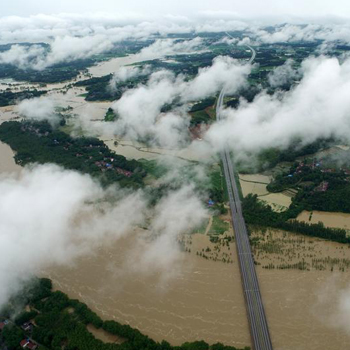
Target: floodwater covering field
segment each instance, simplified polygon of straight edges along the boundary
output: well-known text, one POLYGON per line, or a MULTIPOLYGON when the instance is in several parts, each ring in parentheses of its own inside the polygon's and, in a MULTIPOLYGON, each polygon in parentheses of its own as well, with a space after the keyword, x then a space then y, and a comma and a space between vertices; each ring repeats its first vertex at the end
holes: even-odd
MULTIPOLYGON (((210 343, 221 342, 239 347, 249 346, 250 340, 239 271, 237 262, 230 264, 210 261, 198 256, 194 253, 178 252, 179 258, 178 262, 162 268, 162 264, 155 264, 146 269, 135 257, 135 251, 139 252, 138 242, 144 231, 138 231, 119 241, 113 247, 99 250, 96 254, 79 260, 74 266, 65 268, 57 267, 43 271, 43 275, 52 279, 56 288, 66 292, 69 296, 80 299, 105 319, 114 319, 137 328, 151 337, 159 341, 163 339, 175 344, 202 339, 210 343)), ((198 245, 210 245, 209 238, 199 234, 198 245)), ((194 251, 197 243, 194 241, 192 245, 194 251)))
POLYGON ((350 214, 344 213, 315 211, 311 212, 307 211, 302 211, 296 219, 300 221, 304 221, 310 223, 315 223, 322 222, 326 227, 335 228, 342 228, 346 230, 350 230, 350 214))
POLYGON ((266 270, 259 267, 257 270, 264 304, 268 319, 274 350, 316 350, 323 349, 332 350, 347 349, 350 339, 348 324, 344 321, 343 326, 334 321, 339 318, 337 314, 341 314, 341 306, 337 298, 341 290, 348 289, 350 276, 349 272, 336 274, 328 271, 306 272, 295 270, 266 270))
POLYGON ((180 149, 167 149, 152 147, 147 147, 143 144, 136 141, 126 140, 122 140, 118 138, 111 138, 105 135, 99 137, 109 148, 118 154, 125 156, 127 158, 139 160, 140 159, 144 159, 151 160, 158 159, 161 157, 173 157, 191 161, 201 161, 205 159, 208 160, 208 155, 197 152, 193 145, 180 149))
MULTIPOLYGON (((115 72, 121 67, 126 65, 130 65, 136 63, 141 62, 145 60, 145 57, 142 56, 137 54, 132 54, 132 55, 121 57, 114 58, 107 61, 102 62, 96 65, 91 67, 88 69, 89 73, 93 75, 93 77, 99 77, 107 75, 115 72)), ((147 56, 147 60, 151 60, 157 58, 159 57, 152 57, 148 58, 147 56)))
POLYGON ((243 196, 247 196, 249 193, 257 195, 260 200, 264 201, 271 206, 273 210, 278 211, 284 211, 290 206, 291 202, 291 197, 283 193, 270 193, 266 187, 271 181, 270 177, 265 175, 259 174, 240 174, 239 176, 241 188, 242 188, 243 196))
POLYGON ((261 244, 255 251, 255 258, 258 263, 257 270, 265 308, 267 313, 274 349, 281 350, 314 350, 323 349, 334 350, 347 348, 350 340, 350 327, 348 323, 349 312, 347 306, 350 300, 350 248, 346 245, 279 231, 267 231, 261 244), (304 265, 304 269, 290 266, 298 263, 304 265), (274 268, 263 268, 269 265, 274 265, 274 268))
MULTIPOLYGON (((210 242, 207 236, 197 234, 191 237, 190 252, 180 252, 180 262, 175 267, 162 270, 158 265, 147 271, 135 261, 131 263, 136 242, 135 236, 131 235, 108 249, 102 249, 92 256, 81 259, 72 267, 47 269, 43 274, 53 279, 55 287, 67 293, 72 297, 81 299, 105 319, 115 319, 139 329, 156 340, 164 339, 173 344, 177 344, 202 338, 209 343, 221 342, 242 347, 250 344, 248 327, 234 243, 230 243, 230 249, 226 248, 231 257, 229 262, 215 261, 207 257, 198 256, 197 251, 206 252, 208 247, 215 252, 215 244, 210 242)), ((345 259, 349 255, 347 246, 317 239, 310 239, 287 233, 287 237, 277 232, 269 243, 284 241, 284 254, 266 252, 265 248, 254 254, 258 262, 257 271, 274 347, 278 350, 317 350, 321 348, 329 350, 345 349, 350 339, 350 327, 346 324, 338 324, 334 321, 341 314, 340 293, 349 287, 350 273, 350 262, 338 263, 336 259, 345 259), (265 269, 264 265, 270 263, 277 264, 292 254, 295 261, 302 259, 311 264, 313 259, 324 258, 325 269, 313 268, 303 271, 296 268, 286 269, 265 269), (335 259, 333 269, 328 265, 327 258, 335 259), (341 263, 349 266, 340 272, 341 263)))
POLYGON ((14 157, 14 153, 10 147, 6 144, 0 142, 0 174, 17 174, 21 171, 21 167, 15 163, 14 157))
MULTIPOLYGON (((37 83, 20 82, 4 79, 0 81, 0 92, 10 88, 15 91, 19 91, 29 89, 36 89, 39 91, 47 91, 47 94, 42 96, 43 99, 49 98, 54 102, 57 107, 67 108, 68 106, 73 108, 67 113, 72 116, 79 119, 79 124, 83 125, 90 122, 103 120, 109 108, 112 106, 113 102, 109 101, 101 102, 93 102, 85 101, 84 93, 86 92, 84 88, 73 86, 76 82, 88 79, 90 77, 83 74, 78 75, 80 76, 66 82, 51 84, 46 84, 43 86, 37 83)), ((142 62, 144 58, 136 54, 127 56, 114 58, 91 67, 87 70, 92 77, 99 77, 115 73, 119 69, 126 65, 142 62)), ((6 121, 19 119, 18 106, 7 106, 5 107, 0 107, 0 123, 6 121)), ((157 57, 148 57, 149 61, 157 57)), ((93 132, 94 134, 94 128, 91 128, 93 132)))
MULTIPOLYGON (((139 262, 136 254, 142 248, 139 244, 143 231, 137 230, 108 248, 100 248, 96 253, 78 260, 73 266, 48 268, 41 274, 52 279, 56 288, 65 292, 71 297, 80 299, 105 319, 114 319, 137 328, 156 340, 166 340, 173 344, 202 339, 210 343, 221 342, 239 347, 250 346, 249 331, 234 242, 220 252, 231 257, 228 262, 216 261, 197 255, 199 251, 204 252, 209 248, 213 253, 215 245, 204 235, 194 235, 191 239, 190 252, 179 251, 177 263, 163 269, 161 263, 145 268, 139 262)), ((342 291, 347 291, 350 279, 350 269, 339 270, 338 264, 332 271, 328 264, 325 269, 299 270, 295 268, 287 269, 267 269, 262 267, 269 264, 278 265, 289 256, 264 251, 260 249, 255 254, 258 262, 257 271, 275 350, 330 350, 347 349, 350 339, 348 324, 341 311, 347 306, 340 303, 342 291)), ((45 87, 51 91, 48 95, 63 107, 73 106, 73 113, 88 121, 101 120, 111 103, 89 103, 84 100, 82 88, 73 88, 62 94, 68 82, 45 87)), ((288 252, 293 251, 294 262, 304 259, 310 263, 316 258, 345 259, 350 255, 345 245, 317 240, 309 240, 303 245, 284 239, 288 252)), ((291 198, 283 193, 275 194, 268 193, 266 186, 270 181, 269 177, 262 175, 240 175, 240 181, 244 197, 249 193, 256 194, 276 210, 283 210, 291 204, 291 198)), ((134 159, 155 159, 162 153, 193 160, 200 160, 189 148, 180 152, 146 148, 130 141, 122 141, 115 145, 112 138, 105 143, 118 153, 134 159)), ((323 221, 326 226, 350 229, 350 214, 313 212, 311 222, 323 221)), ((89 72, 97 77, 115 72, 122 65, 138 62, 136 57, 129 56, 114 59, 90 68, 89 72)), ((0 143, 0 172, 19 172, 21 168, 15 164, 12 151, 7 145, 0 143)), ((18 118, 17 107, 0 107, 0 122, 18 118)), ((91 332, 105 341, 112 342, 119 340, 90 327, 91 332)), ((265 248, 280 251, 280 243, 273 245, 269 241, 265 248)), ((309 221, 310 213, 304 212, 299 215, 298 220, 309 221)))

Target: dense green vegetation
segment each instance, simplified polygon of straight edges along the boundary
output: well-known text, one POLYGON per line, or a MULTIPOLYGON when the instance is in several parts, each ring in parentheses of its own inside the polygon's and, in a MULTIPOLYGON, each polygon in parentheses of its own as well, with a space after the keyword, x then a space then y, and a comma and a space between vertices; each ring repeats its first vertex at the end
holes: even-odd
POLYGON ((195 112, 200 111, 206 109, 206 108, 214 105, 216 100, 215 98, 211 97, 212 98, 207 98, 199 102, 194 104, 191 108, 189 112, 195 112))
POLYGON ((106 185, 117 182, 122 186, 130 186, 137 187, 143 185, 143 177, 147 174, 141 164, 135 160, 127 160, 124 156, 118 155, 108 149, 108 147, 101 141, 95 138, 89 138, 85 137, 73 138, 65 133, 53 128, 46 122, 15 122, 11 121, 0 124, 0 140, 8 144, 16 153, 15 159, 18 164, 23 165, 30 163, 55 163, 65 168, 79 171, 98 178, 106 185))
POLYGON ((293 142, 285 149, 273 148, 269 148, 261 151, 257 156, 256 161, 251 168, 249 164, 241 163, 237 163, 239 168, 240 172, 245 173, 256 172, 260 172, 274 167, 280 163, 287 162, 295 162, 296 158, 311 155, 323 149, 328 148, 336 143, 334 139, 320 139, 306 145, 303 145, 302 140, 298 139, 293 142))
MULTIPOLYGON (((37 279, 12 298, 9 302, 0 312, 0 320, 10 317, 18 309, 19 305, 27 305, 32 309, 36 309, 37 313, 33 314, 31 319, 35 321, 35 325, 31 337, 43 349, 61 350, 63 345, 66 350, 236 350, 236 348, 218 343, 210 346, 202 340, 191 343, 186 343, 181 346, 172 346, 164 340, 160 343, 154 341, 139 331, 127 325, 123 325, 115 321, 104 321, 85 304, 70 298, 65 294, 59 291, 52 292, 51 280, 45 279, 37 279), (87 329, 86 325, 92 325, 98 329, 102 329, 109 333, 117 336, 123 342, 120 344, 104 343, 100 340, 95 338, 87 329)), ((19 342, 27 335, 16 325, 10 322, 4 329, 0 336, 10 350, 20 350, 19 342)))
MULTIPOLYGON (((113 58, 135 53, 139 51, 143 48, 153 43, 153 40, 132 41, 128 40, 120 43, 108 51, 94 56, 90 58, 67 61, 55 64, 42 70, 37 70, 29 68, 25 69, 9 64, 0 64, 0 79, 9 78, 17 81, 21 81, 45 83, 55 83, 62 82, 74 79, 82 72, 86 72, 88 67, 90 67, 101 61, 107 60, 113 58)), ((0 52, 4 52, 11 49, 12 44, 8 44, 4 45, 0 45, 0 52)), ((48 54, 50 50, 50 45, 43 43, 36 43, 45 50, 46 54, 48 54)), ((27 43, 22 43, 17 45, 29 47, 35 44, 27 43)))
POLYGON ((11 105, 14 105, 21 101, 21 100, 28 99, 41 96, 41 95, 46 94, 46 91, 39 91, 35 89, 33 90, 26 90, 17 92, 13 92, 9 89, 8 89, 3 92, 0 92, 0 107, 11 105))
POLYGON ((79 87, 85 87, 87 94, 84 100, 91 101, 112 101, 120 99, 124 91, 136 87, 138 84, 146 82, 146 77, 144 76, 135 77, 124 82, 120 82, 116 83, 116 86, 112 88, 110 85, 111 80, 113 75, 110 74, 102 77, 98 77, 85 80, 77 82, 75 85, 79 87))
POLYGON ((117 120, 118 116, 117 115, 112 108, 109 108, 107 111, 106 116, 105 114, 104 120, 107 122, 112 122, 116 120, 117 120))
POLYGON ((341 243, 350 243, 350 237, 346 237, 346 231, 342 229, 326 228, 323 223, 313 224, 292 220, 299 211, 299 208, 291 206, 291 208, 287 212, 279 213, 274 212, 271 207, 258 200, 257 195, 252 195, 250 194, 244 198, 242 202, 242 207, 246 223, 259 226, 265 226, 302 234, 308 236, 317 237, 341 243))
POLYGON ((83 60, 79 60, 57 64, 54 65, 43 70, 27 69, 22 69, 18 67, 8 64, 0 64, 0 79, 10 78, 17 81, 22 81, 44 83, 55 83, 67 81, 73 79, 79 75, 81 71, 86 71, 87 67, 91 66, 96 62, 92 59, 85 59, 83 60))
POLYGON ((214 202, 219 203, 223 203, 227 201, 228 197, 225 178, 224 179, 222 166, 220 163, 220 167, 213 167, 209 173, 210 184, 209 189, 209 193, 210 197, 214 202))
POLYGON ((166 175, 169 170, 166 166, 161 164, 157 161, 156 160, 152 160, 140 159, 139 161, 147 172, 150 175, 157 179, 161 178, 162 176, 166 175))
POLYGON ((225 233, 225 232, 229 230, 229 223, 226 222, 222 220, 217 216, 213 216, 213 220, 212 225, 210 229, 209 234, 217 235, 221 235, 225 233))
POLYGON ((190 126, 193 127, 199 126, 201 124, 209 124, 212 120, 212 119, 208 113, 204 110, 199 110, 201 111, 198 111, 191 113, 191 117, 190 126))
POLYGON ((293 206, 301 209, 350 213, 350 194, 349 171, 325 168, 322 164, 318 163, 314 160, 306 160, 301 163, 295 162, 289 170, 277 175, 271 183, 266 188, 271 192, 280 192, 289 189, 295 189, 297 193, 293 200, 293 206))
POLYGON ((120 90, 112 90, 109 85, 110 81, 111 81, 112 75, 108 75, 96 78, 92 78, 85 80, 77 82, 75 85, 79 87, 85 87, 87 93, 86 93, 85 101, 109 101, 118 100, 122 94, 120 90))

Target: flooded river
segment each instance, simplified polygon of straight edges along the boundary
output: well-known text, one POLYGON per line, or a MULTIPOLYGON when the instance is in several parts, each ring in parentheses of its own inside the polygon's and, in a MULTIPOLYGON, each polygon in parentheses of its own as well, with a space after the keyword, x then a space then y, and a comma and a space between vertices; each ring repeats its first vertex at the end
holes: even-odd
MULTIPOLYGON (((114 319, 137 328, 156 340, 164 339, 175 345, 188 341, 203 339, 210 343, 220 342, 241 347, 249 345, 250 341, 240 278, 234 243, 228 251, 233 259, 229 262, 215 261, 197 255, 196 251, 206 251, 205 247, 210 247, 214 252, 214 246, 205 235, 194 235, 191 244, 191 253, 182 252, 181 262, 175 269, 169 268, 166 272, 171 278, 161 279, 157 268, 146 273, 132 263, 128 266, 136 242, 135 238, 131 235, 108 249, 102 249, 93 256, 81 259, 73 266, 68 268, 52 268, 45 271, 44 275, 53 279, 55 287, 67 293, 72 297, 81 299, 105 319, 114 319)), ((334 350, 345 349, 350 339, 349 327, 342 328, 334 323, 340 309, 338 291, 347 288, 350 280, 350 272, 333 272, 329 269, 322 271, 314 269, 307 271, 301 271, 297 269, 271 270, 256 266, 274 347, 275 350, 317 350, 321 349, 334 350), (328 292, 330 286, 336 286, 336 290, 328 292)), ((293 240, 288 240, 291 249, 296 249, 296 259, 301 256, 312 261, 311 256, 328 257, 345 257, 349 255, 347 247, 333 242, 318 241, 310 240, 302 250, 293 240)), ((263 261, 277 262, 279 258, 272 255, 265 255, 263 261)), ((299 240, 301 236, 296 236, 295 241, 299 240)))
POLYGON ((270 270, 259 268, 257 270, 262 294, 270 329, 274 350, 316 350, 323 349, 332 350, 347 349, 350 341, 350 333, 346 330, 334 326, 334 317, 336 317, 337 301, 336 290, 327 294, 330 285, 337 283, 337 290, 348 287, 350 276, 349 272, 336 275, 329 271, 270 270))
MULTIPOLYGON (((88 69, 89 73, 93 75, 93 77, 99 77, 114 73, 121 67, 126 65, 130 65, 136 63, 144 61, 145 58, 143 56, 136 54, 135 54, 127 56, 114 58, 113 59, 103 62, 91 67, 88 69)), ((150 57, 152 58, 147 58, 148 60, 152 60, 159 57, 150 57)))
MULTIPOLYGON (((137 328, 154 339, 159 340, 165 339, 173 344, 181 344, 187 341, 204 340, 210 343, 221 342, 239 347, 243 347, 250 344, 249 334, 238 266, 236 261, 232 264, 210 261, 191 253, 182 252, 179 264, 161 271, 159 266, 144 272, 141 266, 137 267, 130 260, 137 241, 132 234, 128 237, 106 250, 100 250, 96 255, 83 258, 70 268, 53 268, 45 271, 45 275, 51 278, 54 282, 55 287, 85 302, 95 311, 105 319, 114 319, 137 328)), ((206 236, 207 244, 211 244, 206 236)), ((193 242, 194 248, 197 242, 193 242)))

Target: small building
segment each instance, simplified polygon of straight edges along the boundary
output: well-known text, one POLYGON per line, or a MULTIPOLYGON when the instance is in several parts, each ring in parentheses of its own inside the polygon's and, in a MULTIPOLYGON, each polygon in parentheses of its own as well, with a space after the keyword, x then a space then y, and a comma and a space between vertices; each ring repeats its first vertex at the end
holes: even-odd
POLYGON ((8 320, 3 320, 5 321, 0 322, 0 333, 4 328, 9 322, 8 320))
POLYGON ((22 323, 21 328, 26 332, 31 332, 33 329, 34 325, 30 322, 27 322, 23 324, 22 323))
POLYGON ((29 339, 24 339, 20 342, 20 346, 24 349, 27 349, 34 350, 38 348, 38 345, 31 340, 29 339))

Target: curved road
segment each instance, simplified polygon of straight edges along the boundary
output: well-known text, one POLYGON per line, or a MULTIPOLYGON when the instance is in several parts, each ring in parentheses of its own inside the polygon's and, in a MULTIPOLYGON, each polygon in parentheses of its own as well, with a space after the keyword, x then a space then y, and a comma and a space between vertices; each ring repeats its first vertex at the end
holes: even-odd
MULTIPOLYGON (((239 193, 234 176, 234 166, 229 151, 226 149, 221 152, 221 155, 229 198, 233 226, 235 234, 237 252, 241 275, 244 294, 245 298, 253 348, 255 350, 271 350, 273 349, 266 317, 264 309, 255 268, 253 256, 251 250, 247 229, 243 216, 239 193)), ((217 103, 216 111, 217 119, 220 120, 225 90, 223 89, 220 93, 217 103)), ((252 52, 252 56, 248 63, 252 63, 255 59, 256 53, 254 49, 247 45, 252 52)))

